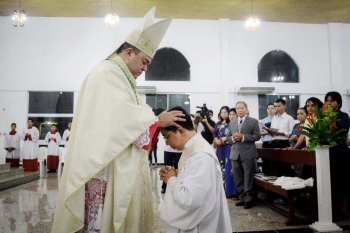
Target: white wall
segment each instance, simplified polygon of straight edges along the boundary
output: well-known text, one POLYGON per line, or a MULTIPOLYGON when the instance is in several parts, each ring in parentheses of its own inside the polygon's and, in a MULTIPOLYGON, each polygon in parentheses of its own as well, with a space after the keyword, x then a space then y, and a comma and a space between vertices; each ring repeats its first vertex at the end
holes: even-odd
MULTIPOLYGON (((171 47, 178 50, 188 59, 191 67, 191 82, 168 82, 146 81, 144 75, 140 76, 137 81, 140 86, 156 86, 159 93, 191 93, 191 112, 195 111, 197 106, 206 103, 214 112, 215 120, 220 106, 229 104, 232 108, 237 101, 242 100, 247 102, 252 117, 258 117, 258 103, 256 95, 246 96, 234 93, 235 86, 271 86, 276 88, 275 94, 300 94, 301 105, 310 95, 322 99, 325 93, 332 90, 339 91, 343 96, 343 111, 348 112, 350 103, 349 97, 345 95, 350 86, 350 24, 319 24, 263 23, 257 32, 249 33, 244 28, 244 22, 225 19, 217 20, 188 20, 174 19, 160 46, 160 47, 171 47), (270 83, 257 83, 257 66, 261 58, 267 53, 276 49, 283 50, 291 56, 299 67, 300 83, 292 84, 270 83)), ((25 126, 26 115, 28 107, 26 91, 74 91, 77 97, 82 82, 86 75, 97 63, 105 58, 118 47, 126 36, 137 23, 139 19, 122 18, 117 28, 113 30, 105 29, 102 18, 43 18, 29 17, 24 28, 13 28, 10 17, 0 17, 0 93, 6 96, 5 101, 0 101, 0 110, 6 105, 6 118, 2 115, 0 133, 4 133, 11 122, 17 121, 19 130, 25 126)))

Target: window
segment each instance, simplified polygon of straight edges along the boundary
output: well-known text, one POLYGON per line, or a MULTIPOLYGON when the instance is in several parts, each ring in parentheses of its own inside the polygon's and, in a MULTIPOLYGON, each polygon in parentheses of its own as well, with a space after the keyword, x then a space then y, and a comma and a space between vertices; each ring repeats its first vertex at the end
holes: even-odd
POLYGON ((188 94, 146 94, 146 103, 150 106, 151 106, 156 115, 158 115, 162 112, 167 109, 170 109, 176 106, 180 106, 180 107, 184 108, 187 113, 190 113, 190 95, 188 94))
POLYGON ((29 92, 29 99, 28 118, 33 119, 33 125, 38 128, 39 132, 39 145, 42 146, 48 144, 42 140, 44 140, 46 135, 50 130, 50 126, 55 123, 57 130, 62 138, 64 131, 68 128, 68 124, 73 118, 74 92, 29 92))
POLYGON ((63 113, 73 113, 74 93, 72 92, 29 92, 29 109, 28 113, 39 114, 43 114, 50 113, 48 114, 63 113))
POLYGON ((46 135, 50 130, 52 124, 55 124, 57 129, 56 129, 59 133, 62 138, 64 131, 68 128, 68 124, 71 120, 72 122, 72 117, 28 117, 32 119, 33 119, 33 125, 38 128, 39 132, 39 140, 45 140, 46 135))
POLYGON ((273 50, 265 55, 260 61, 258 65, 258 82, 271 82, 282 83, 280 82, 287 83, 299 83, 299 70, 297 65, 289 55, 283 51, 279 50, 273 50))
POLYGON ((281 98, 282 98, 286 101, 286 105, 285 112, 290 115, 295 119, 297 119, 297 111, 300 106, 299 95, 258 95, 259 115, 259 119, 263 119, 263 118, 267 117, 267 105, 270 103, 274 103, 276 99, 281 98))
POLYGON ((157 51, 153 59, 151 64, 149 65, 145 75, 145 80, 148 81, 190 81, 190 66, 186 58, 178 51, 172 48, 162 48, 157 51))

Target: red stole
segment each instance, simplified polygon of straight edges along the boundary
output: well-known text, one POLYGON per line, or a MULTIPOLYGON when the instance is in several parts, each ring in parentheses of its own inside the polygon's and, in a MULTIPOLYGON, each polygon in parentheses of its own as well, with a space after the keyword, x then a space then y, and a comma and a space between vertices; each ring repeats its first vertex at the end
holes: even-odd
POLYGON ((14 135, 18 132, 15 131, 12 131, 8 134, 10 135, 14 135))

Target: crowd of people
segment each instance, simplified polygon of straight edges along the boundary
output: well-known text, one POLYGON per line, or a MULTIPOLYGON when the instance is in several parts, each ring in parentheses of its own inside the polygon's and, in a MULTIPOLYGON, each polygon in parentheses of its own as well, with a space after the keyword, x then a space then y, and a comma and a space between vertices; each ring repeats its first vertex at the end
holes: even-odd
POLYGON ((207 141, 215 147, 218 159, 222 165, 224 172, 225 189, 227 197, 241 200, 235 204, 250 209, 253 205, 254 190, 253 185, 253 175, 257 172, 262 172, 268 175, 272 174, 276 176, 296 176, 306 179, 311 177, 311 167, 296 164, 292 165, 287 163, 266 160, 262 162, 261 171, 256 165, 257 151, 255 143, 261 139, 262 143, 262 148, 278 148, 288 150, 308 150, 310 143, 309 138, 301 133, 303 127, 312 127, 307 119, 311 116, 315 117, 315 107, 321 109, 325 105, 329 105, 336 114, 337 119, 336 124, 336 130, 344 129, 339 135, 341 139, 337 142, 337 146, 330 147, 330 161, 332 188, 332 198, 334 208, 339 208, 343 216, 349 217, 349 201, 350 192, 348 187, 344 187, 341 181, 345 178, 350 178, 346 171, 350 160, 350 154, 349 150, 350 142, 350 134, 349 130, 350 122, 349 115, 341 111, 342 103, 342 96, 337 92, 332 91, 326 94, 323 102, 315 97, 311 97, 306 100, 305 105, 297 109, 297 118, 298 122, 296 123, 292 116, 285 112, 287 102, 283 98, 279 98, 273 103, 269 103, 266 107, 267 116, 259 121, 250 117, 246 103, 241 101, 237 102, 235 108, 230 108, 226 106, 221 107, 218 116, 218 122, 214 126, 213 132, 204 128, 199 126, 200 124, 207 125, 211 120, 197 114, 196 116, 201 118, 202 121, 194 120, 195 129, 202 130, 203 138, 205 133, 212 132, 213 141, 206 136, 207 141))
MULTIPOLYGON (((25 170, 23 171, 34 172, 38 171, 38 167, 39 145, 38 141, 39 139, 39 132, 37 128, 33 124, 33 119, 28 118, 27 123, 27 129, 26 127, 20 135, 16 130, 17 126, 15 122, 11 124, 11 131, 5 135, 4 149, 6 150, 6 163, 10 163, 12 167, 19 167, 20 163, 21 154, 22 154, 22 166, 25 170), (23 147, 21 150, 21 140, 23 140, 23 147)), ((47 167, 49 173, 55 173, 58 167, 59 161, 59 145, 63 140, 66 148, 68 146, 70 133, 72 122, 68 122, 68 128, 64 131, 63 138, 56 130, 56 125, 52 124, 50 127, 50 131, 46 134, 45 139, 47 143, 47 167)))
MULTIPOLYGON (((70 140, 59 191, 52 232, 154 232, 154 210, 149 168, 149 151, 155 147, 159 133, 163 136, 167 146, 165 156, 170 165, 162 167, 159 172, 159 177, 163 182, 164 199, 160 211, 160 218, 164 221, 168 232, 232 232, 232 227, 226 197, 239 198, 235 205, 248 209, 254 206, 253 174, 258 171, 256 142, 262 138, 264 148, 302 149, 308 146, 308 139, 299 134, 293 118, 285 112, 286 100, 278 99, 267 107, 268 117, 260 121, 249 116, 247 103, 238 101, 233 109, 224 105, 220 110, 217 124, 211 119, 213 112, 206 115, 194 115, 194 123, 189 115, 182 107, 176 107, 155 116, 151 108, 140 99, 136 90, 136 79, 147 69, 172 19, 165 19, 158 22, 154 20, 155 8, 151 8, 137 27, 128 35, 123 44, 89 73, 82 85, 74 114, 74 122, 71 136, 64 134, 63 140, 70 140), (223 182, 222 167, 224 167, 225 187, 223 182), (278 129, 273 131, 267 129, 278 129)), ((344 176, 348 164, 349 154, 346 139, 350 124, 349 115, 340 111, 343 102, 338 92, 329 92, 325 97, 325 103, 331 106, 338 116, 337 127, 345 129, 342 141, 330 150, 332 178, 332 191, 337 189, 337 197, 331 197, 342 206, 348 200, 349 188, 338 190, 334 177, 344 176)), ((23 152, 23 165, 27 171, 37 169, 38 142, 39 132, 33 125, 33 121, 28 119, 28 128, 24 129, 21 137, 24 141, 23 152)), ((48 168, 55 169, 58 144, 61 138, 53 125, 45 138, 49 145, 48 168)), ((298 110, 299 124, 307 124, 304 117, 322 104, 309 99, 305 107, 298 110)), ((9 143, 5 148, 10 155, 8 159, 17 159, 19 146, 9 143)), ((279 175, 291 175, 290 167, 280 163, 279 175)), ((10 135, 15 143, 20 141, 13 123, 10 135)), ((262 168, 264 173, 270 169, 266 163, 262 168)))

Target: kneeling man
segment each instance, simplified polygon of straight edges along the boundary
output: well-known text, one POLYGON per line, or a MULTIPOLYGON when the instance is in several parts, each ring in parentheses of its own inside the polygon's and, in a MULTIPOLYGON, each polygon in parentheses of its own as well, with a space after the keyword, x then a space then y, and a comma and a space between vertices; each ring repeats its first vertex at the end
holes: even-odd
POLYGON ((166 144, 177 150, 183 150, 178 166, 178 171, 171 167, 164 167, 159 171, 160 179, 167 183, 167 188, 160 214, 160 218, 167 224, 167 233, 176 232, 209 232, 232 233, 232 228, 227 203, 224 190, 220 165, 214 150, 204 138, 200 134, 196 134, 190 116, 185 110, 180 107, 176 107, 168 111, 181 111, 185 114, 186 122, 175 122, 180 126, 179 128, 172 126, 160 129, 166 144))

